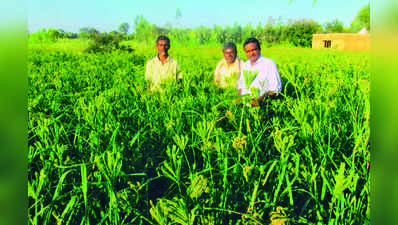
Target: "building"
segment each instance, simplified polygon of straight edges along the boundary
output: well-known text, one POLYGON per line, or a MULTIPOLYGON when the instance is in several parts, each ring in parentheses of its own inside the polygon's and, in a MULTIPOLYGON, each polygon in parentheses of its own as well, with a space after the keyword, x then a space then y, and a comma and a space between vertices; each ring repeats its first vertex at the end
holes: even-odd
POLYGON ((357 51, 370 50, 370 35, 365 33, 366 34, 348 33, 330 33, 326 34, 314 34, 312 40, 312 49, 321 49, 328 48, 340 50, 346 50, 357 51))

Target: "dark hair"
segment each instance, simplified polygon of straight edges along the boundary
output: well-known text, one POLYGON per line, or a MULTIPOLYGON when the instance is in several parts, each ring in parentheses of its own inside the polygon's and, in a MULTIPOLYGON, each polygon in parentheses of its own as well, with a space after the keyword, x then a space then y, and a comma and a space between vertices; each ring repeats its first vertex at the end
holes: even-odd
POLYGON ((235 44, 232 42, 226 42, 223 47, 223 52, 227 49, 232 49, 236 55, 237 52, 237 49, 235 44))
POLYGON ((156 43, 157 45, 160 40, 165 40, 170 46, 170 40, 167 36, 163 35, 162 35, 158 36, 158 37, 156 41, 156 43))
POLYGON ((246 45, 250 43, 256 43, 257 46, 260 51, 261 49, 260 44, 258 40, 256 38, 252 37, 251 37, 247 39, 246 39, 243 45, 243 47, 244 49, 246 45))

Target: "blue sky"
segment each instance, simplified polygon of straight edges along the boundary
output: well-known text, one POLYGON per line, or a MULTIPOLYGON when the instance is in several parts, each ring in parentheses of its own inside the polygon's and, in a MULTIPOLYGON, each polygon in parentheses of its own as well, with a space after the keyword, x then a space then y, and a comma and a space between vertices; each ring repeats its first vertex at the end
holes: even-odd
POLYGON ((312 0, 251 0, 250 2, 242 0, 202 0, 198 1, 174 0, 163 1, 157 0, 87 0, 71 0, 67 1, 51 0, 27 0, 28 30, 34 32, 42 28, 61 28, 67 31, 78 32, 81 27, 93 27, 101 31, 107 31, 116 30, 122 22, 128 22, 131 28, 137 15, 142 15, 151 23, 163 26, 167 23, 175 24, 176 8, 180 9, 182 16, 180 22, 183 27, 193 28, 201 25, 208 26, 219 25, 223 27, 237 23, 243 26, 249 23, 255 27, 260 22, 265 25, 271 16, 276 21, 279 17, 285 22, 289 19, 313 19, 321 24, 337 19, 343 22, 345 26, 349 26, 359 10, 369 2, 369 0, 316 0, 316 3, 312 0))

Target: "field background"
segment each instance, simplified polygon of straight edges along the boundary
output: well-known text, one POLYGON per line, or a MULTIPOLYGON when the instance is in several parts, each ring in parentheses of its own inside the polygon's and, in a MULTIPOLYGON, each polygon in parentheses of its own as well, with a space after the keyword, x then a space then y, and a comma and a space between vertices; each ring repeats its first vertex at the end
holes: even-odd
MULTIPOLYGON (((74 39, 45 42, 30 40, 28 59, 28 110, 29 116, 28 191, 29 203, 28 218, 30 224, 369 224, 370 199, 369 88, 370 75, 369 52, 349 52, 281 46, 263 47, 262 54, 276 61, 283 83, 281 98, 266 101, 261 108, 252 108, 236 102, 236 90, 219 90, 213 84, 213 72, 222 55, 221 44, 185 44, 172 41, 170 55, 180 63, 184 79, 182 85, 170 84, 162 94, 148 93, 144 79, 145 61, 155 56, 154 42, 125 41, 121 44, 132 46, 133 52, 117 50, 109 52, 89 53, 84 51, 89 45, 89 40, 74 39)), ((246 60, 239 42, 238 55, 246 60)))

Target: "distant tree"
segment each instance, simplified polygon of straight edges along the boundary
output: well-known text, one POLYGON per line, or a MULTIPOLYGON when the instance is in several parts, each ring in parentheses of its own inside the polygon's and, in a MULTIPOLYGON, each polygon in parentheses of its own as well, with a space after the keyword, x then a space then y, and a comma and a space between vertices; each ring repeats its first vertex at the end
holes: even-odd
POLYGON ((296 46, 307 47, 311 47, 312 45, 312 36, 313 34, 318 32, 321 30, 321 26, 316 22, 312 20, 298 20, 288 25, 286 32, 286 37, 289 42, 296 46))
POLYGON ((168 35, 170 31, 170 30, 165 27, 161 27, 154 24, 151 25, 151 30, 153 34, 153 35, 157 36, 162 35, 168 35))
POLYGON ((90 38, 96 38, 94 37, 100 33, 97 29, 93 28, 89 28, 88 33, 90 38))
POLYGON ((137 15, 134 21, 134 26, 135 36, 137 40, 142 41, 148 41, 153 36, 152 27, 150 23, 141 15, 138 16, 137 15))
POLYGON ((202 25, 201 26, 195 29, 193 33, 195 38, 199 41, 200 44, 203 44, 208 43, 211 38, 211 30, 208 28, 202 25))
POLYGON ((87 38, 91 39, 96 38, 94 37, 100 33, 97 29, 90 27, 84 27, 80 29, 79 36, 81 38, 87 38))
POLYGON ((78 34, 76 33, 70 32, 66 32, 65 37, 65 38, 72 39, 78 38, 78 34))
POLYGON ((249 22, 248 24, 245 24, 247 25, 243 27, 242 31, 241 40, 243 41, 250 37, 253 37, 255 35, 255 31, 249 22))
POLYGON ((268 46, 275 42, 279 39, 276 35, 276 31, 277 31, 273 25, 272 17, 270 17, 265 26, 262 33, 262 41, 268 46))
POLYGON ((214 25, 212 34, 213 35, 212 40, 213 40, 219 43, 224 43, 226 38, 226 33, 224 29, 220 26, 216 25, 214 25))
POLYGON ((240 24, 236 23, 234 23, 234 25, 231 29, 230 40, 227 41, 232 41, 236 43, 241 43, 242 41, 242 28, 240 24))
POLYGON ((351 30, 354 32, 358 32, 359 31, 363 28, 365 27, 369 32, 370 30, 370 3, 367 4, 369 5, 367 5, 360 9, 360 10, 355 18, 352 22, 351 26, 351 30))
POLYGON ((59 38, 66 38, 66 33, 63 29, 59 28, 58 30, 59 36, 59 38))
POLYGON ((89 37, 89 33, 88 33, 90 28, 88 27, 82 27, 84 28, 80 28, 79 37, 82 38, 87 38, 89 37))
POLYGON ((261 23, 260 21, 256 27, 254 32, 256 37, 261 41, 263 41, 263 37, 264 29, 261 23))
POLYGON ((60 38, 60 34, 58 30, 53 28, 49 28, 47 31, 49 40, 55 41, 60 38))
POLYGON ((122 33, 127 34, 129 29, 129 24, 126 22, 124 22, 120 24, 118 28, 118 30, 122 33))
POLYGON ((122 36, 123 36, 120 32, 116 31, 113 31, 108 33, 104 32, 105 33, 100 33, 92 34, 91 40, 89 44, 88 48, 85 49, 86 52, 93 53, 103 52, 122 51, 126 51, 131 52, 134 50, 129 46, 125 45, 121 45, 120 42, 122 40, 122 36))
POLYGON ((343 32, 344 28, 343 23, 337 19, 334 19, 333 21, 325 23, 324 28, 327 33, 339 33, 343 32))

